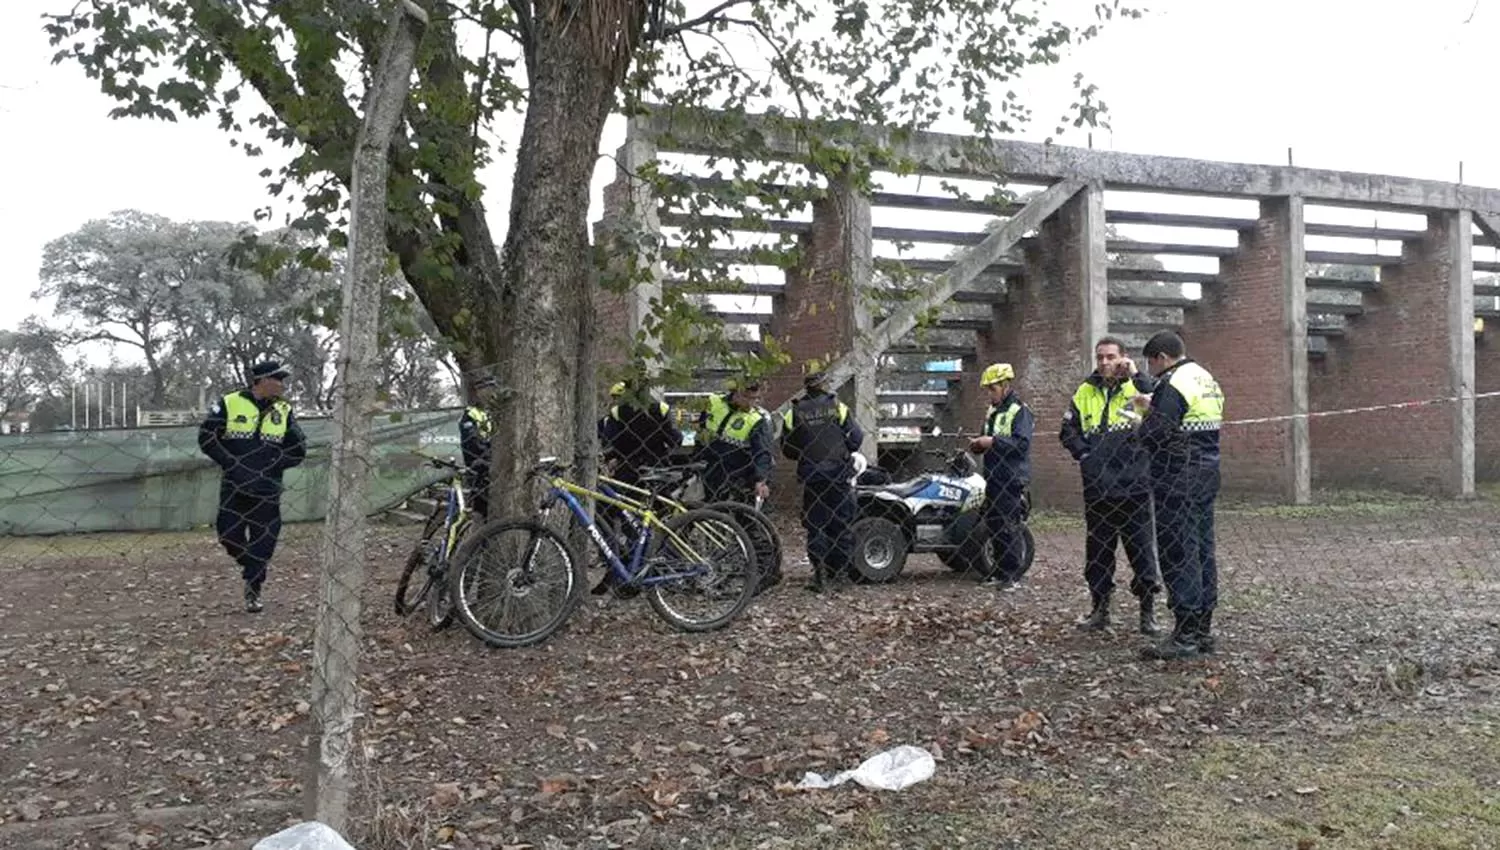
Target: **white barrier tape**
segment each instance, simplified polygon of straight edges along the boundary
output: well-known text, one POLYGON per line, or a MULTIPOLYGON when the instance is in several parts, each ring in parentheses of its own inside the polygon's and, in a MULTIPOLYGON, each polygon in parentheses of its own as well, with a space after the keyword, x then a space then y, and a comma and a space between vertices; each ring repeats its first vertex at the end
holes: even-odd
POLYGON ((1223 421, 1222 426, 1261 424, 1324 417, 1413 408, 1461 401, 1500 397, 1500 391, 1458 396, 1451 396, 1362 407, 1294 414, 1223 421))

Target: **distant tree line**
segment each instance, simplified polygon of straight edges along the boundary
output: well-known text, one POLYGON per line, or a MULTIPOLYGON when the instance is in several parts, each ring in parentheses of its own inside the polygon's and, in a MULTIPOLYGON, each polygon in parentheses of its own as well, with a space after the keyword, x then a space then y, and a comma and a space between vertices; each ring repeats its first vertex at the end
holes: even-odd
MULTIPOLYGON (((0 332, 0 416, 30 412, 33 430, 47 430, 70 423, 74 404, 82 404, 82 386, 113 386, 144 409, 194 409, 204 394, 213 395, 243 384, 250 365, 263 357, 277 358, 295 370, 288 392, 304 407, 328 408, 332 405, 341 295, 340 263, 315 249, 314 240, 295 230, 264 232, 230 222, 177 221, 131 209, 92 222, 46 245, 35 298, 54 298, 57 310, 51 319, 29 318, 14 330, 0 332), (84 362, 79 351, 102 343, 113 356, 108 364, 84 362)), ((382 312, 381 341, 388 408, 413 409, 451 403, 455 397, 453 362, 427 314, 405 281, 393 274, 382 312)))

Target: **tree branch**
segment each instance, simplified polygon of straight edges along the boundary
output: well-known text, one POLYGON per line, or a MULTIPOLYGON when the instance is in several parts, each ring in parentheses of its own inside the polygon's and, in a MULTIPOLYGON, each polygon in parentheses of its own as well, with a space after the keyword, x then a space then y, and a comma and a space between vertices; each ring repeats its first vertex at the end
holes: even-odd
POLYGON ((724 0, 720 4, 698 17, 667 26, 655 27, 646 33, 643 41, 648 42, 661 41, 694 29, 707 24, 723 20, 722 14, 732 8, 754 2, 754 0, 724 0))
POLYGON ((508 0, 508 4, 516 15, 517 40, 524 50, 530 51, 527 46, 531 44, 534 38, 533 9, 532 11, 530 0, 508 0))
POLYGON ((798 105, 800 117, 803 121, 811 121, 811 114, 805 102, 797 75, 793 73, 789 62, 782 48, 760 22, 752 20, 725 18, 726 22, 740 25, 754 30, 767 45, 771 47, 776 57, 774 64, 781 78, 789 87, 798 105))

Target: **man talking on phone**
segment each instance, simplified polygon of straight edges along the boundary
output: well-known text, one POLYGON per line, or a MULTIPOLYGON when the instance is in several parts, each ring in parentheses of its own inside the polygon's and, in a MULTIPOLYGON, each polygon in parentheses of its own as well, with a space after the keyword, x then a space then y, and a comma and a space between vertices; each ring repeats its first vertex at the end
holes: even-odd
POLYGON ((1139 371, 1118 339, 1104 336, 1094 347, 1096 370, 1080 385, 1062 422, 1059 439, 1081 468, 1086 523, 1085 576, 1092 605, 1089 615, 1077 624, 1082 631, 1102 631, 1110 625, 1110 601, 1115 585, 1115 549, 1122 542, 1134 574, 1129 590, 1140 602, 1139 631, 1151 636, 1160 632, 1155 615, 1155 598, 1163 588, 1157 557, 1148 454, 1132 437, 1141 418, 1131 403, 1134 397, 1152 393, 1156 381, 1139 371))

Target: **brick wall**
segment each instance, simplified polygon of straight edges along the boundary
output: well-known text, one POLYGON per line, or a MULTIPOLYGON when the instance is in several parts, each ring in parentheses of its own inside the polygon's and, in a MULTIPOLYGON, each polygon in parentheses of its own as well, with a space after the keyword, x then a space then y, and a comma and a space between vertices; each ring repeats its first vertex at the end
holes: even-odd
MULTIPOLYGON (((1476 480, 1491 483, 1500 481, 1500 397, 1485 399, 1477 399, 1475 403, 1475 468, 1476 480)), ((1495 319, 1488 319, 1486 333, 1475 341, 1475 393, 1500 392, 1500 330, 1495 319)))
MULTIPOLYGON (((1057 439, 1060 422, 1079 384, 1089 374, 1084 364, 1091 355, 1094 339, 1085 338, 1088 326, 1081 295, 1084 285, 1083 250, 1087 237, 1085 212, 1086 194, 1080 193, 1041 226, 1038 236, 1024 243, 1024 275, 1011 283, 1007 303, 997 313, 993 334, 981 334, 979 370, 991 362, 1011 362, 1017 373, 1017 392, 1036 416, 1036 432, 1031 449, 1033 502, 1038 507, 1075 507, 1081 505, 1081 484, 1077 466, 1057 439)), ((979 375, 965 376, 976 386, 979 375)), ((982 420, 975 418, 971 427, 977 428, 982 420)), ((977 392, 968 397, 978 400, 977 392)))
MULTIPOLYGON (((1379 289, 1364 296, 1365 313, 1353 321, 1345 337, 1333 340, 1325 362, 1309 388, 1314 412, 1447 396, 1451 388, 1449 357, 1450 217, 1431 214, 1425 237, 1404 244, 1401 264, 1383 267, 1379 289)), ((1440 405, 1311 419, 1313 473, 1315 486, 1385 489, 1438 493, 1449 492, 1458 475, 1454 454, 1455 405, 1440 405)))
MULTIPOLYGON (((800 239, 801 261, 795 268, 786 269, 784 292, 776 297, 770 332, 792 360, 768 380, 764 388, 764 405, 772 410, 802 389, 802 365, 813 358, 825 364, 849 351, 855 337, 855 287, 851 276, 850 219, 847 197, 833 193, 813 203, 812 228, 800 239)), ((773 500, 778 508, 792 510, 800 505, 793 464, 778 455, 778 466, 773 483, 773 500)), ((876 428, 875 422, 860 422, 867 431, 876 428)), ((853 408, 852 398, 844 399, 853 408)))
MULTIPOLYGON (((602 289, 595 292, 596 335, 595 351, 600 365, 617 367, 624 365, 631 345, 630 306, 635 297, 635 292, 617 293, 602 289)), ((606 240, 609 229, 626 220, 630 214, 632 205, 632 189, 627 175, 617 175, 616 179, 603 189, 603 216, 595 226, 596 241, 606 240)), ((601 382, 605 380, 606 370, 601 370, 601 382)))
MULTIPOLYGON (((1226 396, 1226 420, 1292 415, 1293 358, 1299 346, 1305 363, 1305 332, 1293 333, 1295 304, 1286 296, 1290 265, 1302 266, 1300 211, 1291 199, 1264 200, 1256 228, 1241 232, 1237 254, 1221 261, 1219 282, 1205 285, 1201 303, 1184 311, 1182 334, 1189 354, 1215 376, 1226 396)), ((1226 427, 1221 434, 1223 493, 1289 499, 1293 492, 1292 427, 1290 421, 1226 427)), ((1305 313, 1296 326, 1305 329, 1305 313)))

